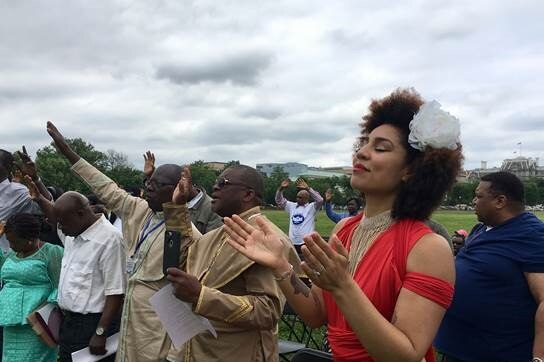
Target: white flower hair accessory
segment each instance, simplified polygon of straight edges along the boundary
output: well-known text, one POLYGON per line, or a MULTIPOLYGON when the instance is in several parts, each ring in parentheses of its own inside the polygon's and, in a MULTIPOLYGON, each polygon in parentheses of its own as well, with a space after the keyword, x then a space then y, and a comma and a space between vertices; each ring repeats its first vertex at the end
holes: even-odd
POLYGON ((440 103, 435 100, 424 103, 409 124, 410 132, 408 139, 410 146, 418 150, 423 151, 427 145, 434 148, 445 148, 455 150, 458 146, 460 135, 460 123, 458 119, 442 109, 440 103))

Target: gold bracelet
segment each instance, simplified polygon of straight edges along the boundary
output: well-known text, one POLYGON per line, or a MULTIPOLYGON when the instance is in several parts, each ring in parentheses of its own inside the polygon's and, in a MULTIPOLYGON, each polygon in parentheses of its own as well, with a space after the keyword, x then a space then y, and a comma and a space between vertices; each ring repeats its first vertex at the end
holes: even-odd
POLYGON ((278 282, 284 281, 290 277, 294 270, 294 268, 292 264, 289 264, 289 270, 283 273, 282 273, 280 277, 274 277, 274 279, 278 282))

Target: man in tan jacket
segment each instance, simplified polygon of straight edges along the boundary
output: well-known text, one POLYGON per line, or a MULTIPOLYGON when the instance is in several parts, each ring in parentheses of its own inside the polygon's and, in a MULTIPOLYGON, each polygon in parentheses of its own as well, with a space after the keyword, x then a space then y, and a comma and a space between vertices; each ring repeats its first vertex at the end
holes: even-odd
MULTIPOLYGON (((199 334, 185 344, 184 351, 184 362, 204 361, 208 362, 231 361, 243 362, 278 361, 277 336, 277 323, 280 318, 285 300, 270 270, 255 263, 233 249, 226 241, 228 237, 223 227, 212 231, 198 238, 187 234, 189 227, 186 201, 189 195, 186 191, 190 186, 190 175, 186 167, 174 195, 174 203, 163 205, 168 230, 181 232, 186 256, 186 262, 182 260, 182 268, 168 268, 168 278, 174 285, 176 297, 183 301, 192 303, 194 312, 210 319, 218 334, 217 339, 208 333, 199 334)), ((222 217, 237 214, 249 223, 254 224, 255 216, 260 215, 260 206, 264 190, 263 181, 259 173, 253 168, 241 164, 227 169, 218 178, 211 195, 213 210, 222 217)), ((277 228, 273 226, 285 243, 285 253, 289 255, 293 265, 298 265, 295 251, 287 236, 277 228)))
MULTIPOLYGON (((165 229, 162 205, 172 200, 172 194, 180 178, 182 168, 178 165, 168 164, 159 166, 147 181, 145 189, 145 199, 134 197, 121 188, 113 181, 74 152, 67 143, 62 135, 52 123, 48 121, 47 130, 57 148, 72 164, 72 169, 91 189, 94 194, 111 210, 121 217, 125 247, 127 254, 127 268, 128 280, 122 315, 119 345, 116 358, 117 362, 160 362, 166 359, 175 361, 180 351, 173 348, 166 332, 149 302, 149 298, 168 283, 162 269, 165 229)), ((197 229, 191 226, 193 235, 200 235, 197 229)))

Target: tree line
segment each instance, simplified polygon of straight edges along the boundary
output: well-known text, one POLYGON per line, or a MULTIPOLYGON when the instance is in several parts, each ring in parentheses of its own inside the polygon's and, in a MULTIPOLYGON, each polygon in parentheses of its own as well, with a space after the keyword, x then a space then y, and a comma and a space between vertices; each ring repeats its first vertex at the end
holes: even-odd
MULTIPOLYGON (((80 138, 66 139, 70 147, 83 158, 124 188, 143 188, 143 158, 141 166, 136 167, 128 162, 128 157, 124 154, 111 149, 104 152, 96 149, 93 145, 80 138)), ((69 162, 51 146, 45 146, 37 151, 35 162, 38 168, 40 176, 46 186, 59 187, 65 191, 72 190, 87 195, 91 193, 90 189, 71 171, 69 162)), ((306 180, 312 188, 316 190, 323 196, 328 188, 335 189, 333 203, 337 205, 345 205, 347 198, 357 194, 350 187, 348 176, 338 177, 334 177, 311 180, 306 180)), ((216 179, 222 171, 213 169, 207 166, 204 161, 199 160, 189 164, 193 180, 195 184, 205 189, 210 195, 216 179)), ((265 192, 263 196, 263 203, 267 205, 275 205, 275 193, 281 182, 289 176, 281 167, 276 167, 269 176, 263 175, 265 192)), ((293 181, 284 192, 284 197, 294 201, 297 191, 293 181)), ((236 159, 227 163, 225 169, 240 162, 236 159)))
MULTIPOLYGON (((79 138, 67 139, 69 144, 79 155, 92 164, 122 187, 126 188, 143 187, 143 159, 141 167, 135 167, 128 162, 128 157, 124 154, 111 149, 104 152, 98 150, 91 144, 79 138)), ((45 185, 59 187, 65 190, 72 190, 87 194, 91 193, 89 188, 70 171, 70 163, 52 146, 47 146, 38 150, 35 162, 45 185)), ((324 197, 326 189, 331 188, 335 191, 332 203, 336 205, 344 205, 349 197, 358 195, 351 187, 348 176, 334 177, 306 180, 311 187, 316 190, 324 197)), ((223 170, 215 170, 207 166, 204 161, 199 160, 190 164, 193 182, 206 190, 210 194, 217 177, 223 170)), ((445 205, 471 204, 474 197, 474 192, 478 184, 477 182, 456 183, 444 201, 445 205)), ((276 167, 269 176, 263 175, 265 191, 262 202, 267 205, 275 205, 275 193, 282 180, 288 178, 288 173, 280 167, 276 167)), ((533 178, 524 181, 526 197, 526 204, 531 206, 540 204, 544 204, 544 179, 533 178)), ((284 196, 290 200, 294 200, 297 192, 294 182, 284 192, 284 196)), ((227 163, 225 169, 240 162, 234 160, 227 163)))

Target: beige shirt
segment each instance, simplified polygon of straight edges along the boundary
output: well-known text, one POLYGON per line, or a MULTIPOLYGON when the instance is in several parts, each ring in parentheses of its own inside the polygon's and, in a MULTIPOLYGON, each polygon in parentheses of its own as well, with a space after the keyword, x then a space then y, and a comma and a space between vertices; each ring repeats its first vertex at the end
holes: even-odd
MULTIPOLYGON (((277 323, 281 316, 285 299, 270 269, 253 262, 232 248, 226 241, 227 235, 222 227, 209 232, 193 242, 188 251, 186 271, 199 279, 203 285, 198 302, 194 307, 194 312, 210 319, 218 334, 217 339, 207 333, 199 334, 185 344, 183 362, 204 361, 208 362, 231 361, 241 362, 278 361, 277 323)), ((294 265, 298 265, 299 261, 295 251, 287 236, 272 223, 274 229, 284 241, 286 254, 294 265)), ((239 215, 245 220, 255 226, 255 216, 259 214, 259 208, 255 207, 239 215)), ((165 216, 169 224, 169 218, 180 214, 174 215, 168 206, 165 210, 165 216)))
MULTIPOLYGON (((125 297, 122 316, 119 346, 116 357, 116 361, 130 362, 158 362, 166 358, 171 349, 171 343, 156 314, 149 303, 149 298, 160 289, 166 285, 167 281, 162 271, 162 265, 165 224, 151 232, 141 245, 134 272, 129 276, 125 297)), ((123 221, 123 234, 128 257, 134 254, 139 235, 150 216, 154 225, 161 222, 163 218, 162 213, 157 214, 152 211, 144 199, 132 196, 118 186, 110 179, 83 159, 73 165, 72 169, 92 190, 105 205, 109 209, 116 213, 123 221)), ((193 226, 193 234, 200 235, 198 231, 193 226)), ((172 348, 172 355, 176 351, 172 348)))

